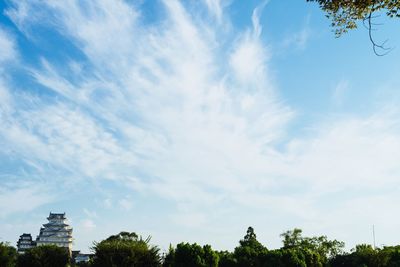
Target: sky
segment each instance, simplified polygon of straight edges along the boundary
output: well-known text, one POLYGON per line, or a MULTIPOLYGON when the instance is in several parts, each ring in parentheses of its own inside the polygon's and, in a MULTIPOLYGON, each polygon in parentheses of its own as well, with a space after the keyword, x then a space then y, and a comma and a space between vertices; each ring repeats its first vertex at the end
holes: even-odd
POLYGON ((348 249, 359 243, 372 243, 372 228, 374 224, 377 246, 400 244, 398 204, 400 200, 400 48, 400 25, 398 21, 377 17, 381 23, 373 33, 377 42, 388 39, 387 46, 393 49, 387 56, 379 57, 373 53, 367 30, 362 27, 336 39, 329 22, 316 4, 304 1, 156 0, 121 1, 117 0, 77 1, 2 0, 0 5, 0 241, 15 245, 21 233, 31 233, 35 238, 50 212, 65 212, 74 231, 74 249, 89 252, 92 244, 120 231, 135 232, 145 237, 152 236, 151 242, 164 250, 170 245, 185 241, 212 245, 214 249, 232 250, 244 236, 248 226, 253 226, 259 241, 269 248, 281 247, 280 233, 290 229, 301 228, 306 236, 325 235, 345 242, 348 249))

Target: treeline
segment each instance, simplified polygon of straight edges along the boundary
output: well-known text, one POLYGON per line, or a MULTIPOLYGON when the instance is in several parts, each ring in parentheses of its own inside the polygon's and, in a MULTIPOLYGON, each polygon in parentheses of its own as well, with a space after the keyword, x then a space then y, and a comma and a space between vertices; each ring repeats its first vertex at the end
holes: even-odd
POLYGON ((358 245, 348 253, 344 251, 344 243, 336 240, 329 240, 326 236, 312 237, 303 237, 301 229, 295 229, 281 234, 283 245, 280 249, 270 250, 258 241, 253 228, 249 227, 244 237, 233 251, 216 251, 209 245, 201 246, 195 243, 179 243, 176 247, 170 246, 169 251, 163 254, 157 246, 150 245, 150 238, 144 239, 135 233, 122 232, 112 236, 100 242, 94 242, 92 249, 93 255, 88 263, 74 263, 70 258, 67 251, 55 246, 41 246, 30 249, 23 254, 18 254, 15 248, 5 243, 0 243, 0 267, 64 267, 69 266, 92 267, 337 267, 341 266, 348 267, 400 267, 400 246, 389 246, 381 248, 374 248, 367 244, 358 245))

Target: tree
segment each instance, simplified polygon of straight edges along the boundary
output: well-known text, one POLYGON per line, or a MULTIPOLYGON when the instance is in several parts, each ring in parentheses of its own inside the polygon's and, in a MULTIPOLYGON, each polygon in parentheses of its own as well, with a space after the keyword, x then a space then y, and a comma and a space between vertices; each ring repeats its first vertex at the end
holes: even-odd
POLYGON ((105 240, 107 241, 137 241, 139 240, 139 236, 134 232, 127 232, 123 231, 116 235, 112 235, 105 240))
POLYGON ((291 248, 285 248, 287 249, 282 249, 282 261, 283 265, 281 266, 290 267, 307 267, 305 256, 299 249, 291 248))
POLYGON ((375 250, 371 245, 367 244, 363 244, 359 245, 356 245, 356 247, 353 253, 355 264, 353 265, 357 266, 361 266, 363 265, 370 266, 379 266, 378 263, 378 250, 375 250))
POLYGON ((302 237, 302 229, 295 228, 295 229, 287 231, 281 234, 283 245, 283 249, 288 249, 292 250, 291 255, 293 255, 293 250, 296 250, 298 255, 299 253, 303 255, 307 266, 323 266, 331 259, 342 252, 344 247, 344 243, 336 240, 328 240, 327 236, 311 237, 302 237))
POLYGON ((234 254, 228 251, 220 251, 219 253, 218 251, 219 259, 219 267, 232 267, 237 265, 237 262, 234 256, 234 254))
POLYGON ((19 255, 17 261, 17 267, 64 267, 68 266, 70 259, 68 251, 64 248, 59 247, 54 245, 43 245, 45 246, 40 246, 32 248, 28 250, 23 254, 19 255))
POLYGON ((376 43, 372 35, 374 23, 372 20, 375 18, 375 14, 379 14, 383 12, 390 18, 400 18, 400 0, 306 0, 309 2, 317 2, 323 10, 327 13, 327 17, 332 20, 332 25, 335 29, 336 36, 338 37, 352 29, 357 28, 357 23, 362 21, 368 29, 370 41, 372 43, 375 54, 380 56, 386 54, 390 49, 385 46, 386 41, 381 44, 376 43))
POLYGON ((92 266, 91 261, 87 262, 82 262, 76 263, 73 265, 71 266, 78 267, 90 267, 92 266))
POLYGON ((302 236, 301 238, 302 231, 301 229, 295 228, 296 229, 286 231, 280 235, 283 239, 283 247, 286 248, 291 248, 296 247, 300 245, 302 241, 302 236))
POLYGON ((213 251, 210 245, 201 246, 195 243, 194 244, 184 243, 179 243, 175 249, 170 247, 169 251, 165 258, 163 266, 168 267, 217 267, 219 260, 219 256, 217 252, 213 251))
POLYGON ((352 253, 348 254, 339 255, 334 258, 332 258, 330 262, 330 266, 335 267, 343 266, 350 267, 366 267, 373 266, 371 267, 389 266, 385 262, 388 260, 384 258, 380 258, 380 254, 379 249, 375 249, 370 245, 366 244, 356 245, 355 249, 352 249, 352 253))
POLYGON ((175 262, 175 250, 171 244, 170 244, 168 252, 163 258, 163 267, 173 267, 175 262))
POLYGON ((239 246, 235 248, 234 252, 234 256, 237 262, 237 266, 244 267, 255 267, 262 266, 266 255, 268 253, 268 249, 264 246, 256 239, 256 235, 252 227, 248 227, 246 234, 243 239, 239 241, 239 246))
POLYGON ((203 255, 204 261, 207 267, 217 267, 219 262, 219 256, 217 252, 213 251, 210 245, 204 245, 203 248, 203 255))
POLYGON ((265 247, 257 240, 256 235, 253 228, 252 227, 248 227, 246 234, 243 239, 239 241, 241 247, 249 247, 258 252, 261 252, 266 250, 266 247, 265 247))
POLYGON ((11 246, 7 243, 0 242, 0 266, 5 267, 11 267, 15 266, 15 264, 17 257, 17 252, 15 248, 11 246))
POLYGON ((122 232, 116 235, 113 235, 98 243, 95 242, 92 249, 94 252, 93 262, 92 266, 97 267, 129 267, 133 266, 138 267, 157 267, 161 265, 161 258, 159 254, 159 247, 149 245, 150 237, 144 240, 135 233, 122 232))
POLYGON ((379 256, 378 254, 379 260, 379 261, 383 267, 384 266, 391 267, 400 266, 400 246, 388 246, 390 247, 385 247, 381 250, 379 252, 379 256))

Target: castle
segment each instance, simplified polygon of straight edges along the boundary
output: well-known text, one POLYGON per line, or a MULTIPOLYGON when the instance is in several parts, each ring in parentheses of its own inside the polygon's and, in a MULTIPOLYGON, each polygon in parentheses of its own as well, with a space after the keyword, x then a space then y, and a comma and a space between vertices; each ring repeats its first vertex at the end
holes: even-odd
POLYGON ((36 241, 33 241, 31 234, 24 233, 20 238, 17 243, 18 253, 24 253, 26 250, 35 246, 48 245, 54 245, 68 249, 70 256, 72 251, 72 240, 73 242, 72 233, 72 227, 67 224, 67 219, 64 213, 51 213, 50 211, 50 215, 47 219, 48 223, 44 224, 40 229, 39 235, 37 236, 36 241))

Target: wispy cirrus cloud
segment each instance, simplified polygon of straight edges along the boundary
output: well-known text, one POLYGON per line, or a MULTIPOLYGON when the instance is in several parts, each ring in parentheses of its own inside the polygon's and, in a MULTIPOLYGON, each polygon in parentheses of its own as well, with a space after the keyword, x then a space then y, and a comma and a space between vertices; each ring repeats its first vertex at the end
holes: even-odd
POLYGON ((210 12, 210 13, 214 15, 218 22, 221 22, 221 20, 223 16, 223 0, 204 0, 210 12))
POLYGON ((55 196, 51 192, 49 187, 38 186, 30 183, 26 183, 22 182, 22 183, 7 185, 1 184, 0 191, 0 218, 4 218, 14 213, 20 213, 29 212, 35 210, 36 208, 48 203, 50 203, 55 200, 55 196))
POLYGON ((310 15, 308 15, 305 20, 304 25, 302 25, 301 29, 286 36, 283 41, 281 46, 285 49, 292 47, 296 49, 303 50, 306 48, 308 42, 312 35, 312 31, 310 25, 310 15))
MULTIPOLYGON (((217 169, 229 173, 230 161, 240 160, 229 155, 245 149, 250 154, 256 152, 261 158, 262 146, 272 142, 277 138, 292 114, 289 108, 281 105, 274 94, 274 89, 268 78, 266 49, 258 38, 259 33, 252 35, 246 32, 232 47, 232 52, 226 55, 230 62, 231 70, 218 65, 215 54, 223 49, 209 32, 211 25, 196 25, 178 1, 165 1, 167 14, 165 26, 154 28, 150 25, 146 34, 136 25, 134 8, 123 2, 115 6, 106 0, 88 9, 94 12, 85 12, 78 2, 71 1, 66 4, 43 4, 43 10, 50 10, 61 15, 55 22, 87 57, 93 68, 81 82, 73 83, 46 60, 42 60, 42 68, 31 70, 37 82, 67 99, 66 103, 54 103, 35 107, 21 114, 19 119, 10 126, 15 132, 2 134, 9 143, 26 140, 21 146, 21 154, 29 153, 37 159, 80 174, 87 177, 104 176, 123 180, 129 171, 140 165, 144 173, 157 179, 155 189, 158 183, 175 186, 176 182, 192 187, 191 179, 200 183, 200 188, 208 185, 192 168, 217 169), (176 171, 164 170, 171 159, 177 161, 176 171), (224 161, 223 167, 214 165, 210 158, 224 161), (204 158, 197 163, 192 163, 201 153, 204 158), (157 164, 160 171, 153 171, 152 164, 157 164), (117 174, 115 165, 121 165, 117 174), (32 125, 27 128, 24 120, 32 125), (110 35, 116 36, 110 41, 110 35)), ((9 12, 20 27, 29 22, 29 17, 16 17, 19 12, 9 12)))
POLYGON ((0 59, 0 64, 4 64, 4 62, 8 61, 15 60, 17 56, 17 51, 15 43, 11 34, 4 29, 5 28, 0 27, 0 52, 1 50, 0 59))
POLYGON ((346 94, 348 91, 350 87, 349 81, 345 80, 340 80, 336 85, 333 90, 332 93, 332 101, 335 105, 340 106, 344 102, 346 94))

